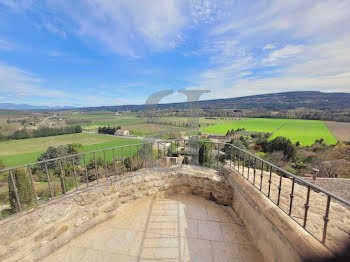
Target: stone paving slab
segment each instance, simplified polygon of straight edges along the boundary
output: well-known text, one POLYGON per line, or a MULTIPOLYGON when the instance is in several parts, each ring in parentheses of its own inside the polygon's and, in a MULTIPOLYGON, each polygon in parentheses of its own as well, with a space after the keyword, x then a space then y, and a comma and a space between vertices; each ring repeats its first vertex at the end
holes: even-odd
POLYGON ((150 261, 174 261, 227 262, 234 261, 247 262, 263 261, 262 257, 253 244, 245 229, 230 216, 223 207, 215 203, 196 196, 184 194, 176 194, 165 198, 159 198, 151 197, 122 208, 117 216, 83 234, 43 260, 44 262, 53 261, 61 262, 68 261, 131 261, 145 262, 150 261))

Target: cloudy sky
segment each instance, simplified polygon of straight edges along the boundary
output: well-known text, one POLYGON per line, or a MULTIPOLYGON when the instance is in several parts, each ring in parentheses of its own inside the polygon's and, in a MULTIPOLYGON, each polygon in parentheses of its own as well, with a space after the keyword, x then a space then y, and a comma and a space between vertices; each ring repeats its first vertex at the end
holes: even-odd
MULTIPOLYGON (((202 89, 212 91, 201 98, 203 99, 235 97, 255 94, 302 90, 312 90, 328 92, 350 92, 350 0, 265 0, 260 1, 240 0, 90 0, 0 0, 0 102, 25 103, 40 105, 61 105, 86 106, 132 104, 143 104, 152 93, 164 90, 202 89)), ((184 101, 184 95, 172 95, 161 102, 184 101)))

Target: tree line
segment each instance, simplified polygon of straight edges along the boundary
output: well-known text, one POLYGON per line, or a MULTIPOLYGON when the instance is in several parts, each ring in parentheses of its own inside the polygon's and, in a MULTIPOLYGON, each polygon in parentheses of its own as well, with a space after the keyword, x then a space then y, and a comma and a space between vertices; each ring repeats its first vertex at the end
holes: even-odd
POLYGON ((43 137, 62 135, 69 134, 77 133, 81 133, 82 131, 82 127, 78 125, 74 126, 70 126, 59 128, 40 127, 39 129, 35 130, 29 130, 25 128, 15 131, 12 135, 1 137, 0 136, 0 140, 15 140, 32 138, 43 137))

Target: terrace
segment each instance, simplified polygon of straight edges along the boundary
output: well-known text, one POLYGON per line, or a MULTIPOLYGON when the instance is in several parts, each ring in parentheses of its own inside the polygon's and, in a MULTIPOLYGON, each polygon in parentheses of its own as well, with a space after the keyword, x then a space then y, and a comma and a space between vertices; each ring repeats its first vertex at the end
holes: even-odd
POLYGON ((0 257, 2 261, 97 261, 102 260, 129 261, 299 261, 311 257, 317 258, 333 256, 343 248, 349 239, 350 203, 263 160, 230 144, 193 141, 189 140, 159 142, 156 146, 145 143, 111 148, 39 162, 0 171, 8 173, 13 185, 13 214, 7 217, 3 216, 0 222, 0 257), (32 200, 25 203, 23 194, 18 187, 18 169, 26 169, 26 175, 31 182, 32 200), (34 167, 41 168, 47 177, 48 196, 39 196, 32 172, 34 167), (53 186, 52 175, 56 170, 55 177, 61 181, 59 190, 53 186))

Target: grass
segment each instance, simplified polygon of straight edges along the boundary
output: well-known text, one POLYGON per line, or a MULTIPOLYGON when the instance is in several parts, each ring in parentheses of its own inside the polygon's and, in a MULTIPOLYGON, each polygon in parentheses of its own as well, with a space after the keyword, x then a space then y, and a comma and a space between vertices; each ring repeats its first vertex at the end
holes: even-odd
POLYGON ((325 121, 311 120, 280 119, 243 119, 245 120, 233 121, 229 123, 211 126, 206 127, 202 128, 202 132, 205 133, 226 134, 227 130, 235 129, 240 128, 244 128, 248 131, 267 132, 274 134, 269 138, 272 139, 278 136, 283 136, 288 138, 294 143, 298 141, 304 146, 312 145, 315 141, 317 139, 323 138, 326 144, 333 144, 337 143, 337 140, 329 130, 324 122, 325 121))
MULTIPOLYGON (((114 138, 116 137, 80 133, 82 134, 65 135, 52 137, 38 138, 0 142, 0 159, 2 160, 6 167, 11 167, 31 163, 37 161, 37 158, 50 146, 56 146, 73 143, 79 143, 83 145, 81 152, 86 152, 106 148, 119 146, 143 142, 139 140, 126 138, 114 138)), ((112 152, 108 157, 109 161, 112 157, 112 152)), ((116 152, 116 156, 121 153, 116 152)))

